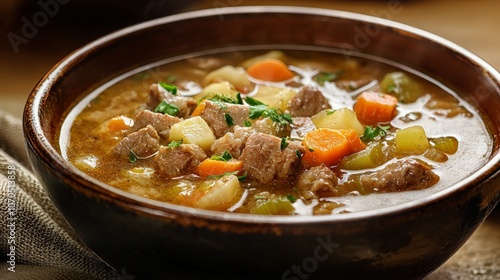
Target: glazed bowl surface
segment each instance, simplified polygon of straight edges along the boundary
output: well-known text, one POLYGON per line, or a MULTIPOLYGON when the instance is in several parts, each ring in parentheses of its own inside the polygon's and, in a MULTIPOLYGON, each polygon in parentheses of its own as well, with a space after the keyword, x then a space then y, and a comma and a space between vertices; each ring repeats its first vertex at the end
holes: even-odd
POLYGON ((29 97, 24 114, 24 129, 31 162, 38 177, 53 201, 80 238, 99 256, 114 268, 142 279, 196 279, 202 278, 226 279, 361 279, 366 276, 375 279, 417 279, 426 276, 447 260, 471 235, 500 200, 500 73, 465 49, 435 35, 404 25, 378 18, 338 11, 297 7, 238 7, 193 12, 175 15, 139 24, 103 37, 76 51, 57 64, 39 83, 29 97), (68 113, 87 93, 115 77, 142 66, 171 57, 214 49, 258 45, 287 45, 332 48, 345 55, 361 53, 397 62, 428 75, 463 94, 464 98, 479 110, 488 121, 493 144, 487 163, 462 181, 430 195, 411 201, 374 210, 337 215, 300 217, 262 216, 216 212, 185 207, 151 200, 120 191, 85 175, 61 156, 59 141, 62 124, 68 113))

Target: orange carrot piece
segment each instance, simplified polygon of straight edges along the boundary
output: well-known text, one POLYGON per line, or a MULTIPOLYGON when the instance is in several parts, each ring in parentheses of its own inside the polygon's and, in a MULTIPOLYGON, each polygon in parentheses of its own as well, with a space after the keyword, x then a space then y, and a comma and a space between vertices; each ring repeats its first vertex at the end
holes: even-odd
POLYGON ((207 158, 198 165, 197 170, 197 174, 202 177, 222 175, 229 172, 242 171, 243 167, 243 162, 238 160, 232 159, 228 161, 212 160, 214 159, 207 158))
POLYGON ((302 143, 306 150, 302 158, 304 163, 309 166, 317 166, 323 164, 327 166, 332 166, 338 164, 342 158, 349 154, 350 150, 349 140, 338 130, 326 128, 318 128, 306 134, 302 143))
POLYGON ((349 144, 350 150, 349 154, 352 154, 360 151, 365 149, 367 146, 361 139, 353 129, 340 129, 339 131, 345 136, 349 144))
POLYGON ((392 95, 370 91, 366 91, 361 94, 357 99, 357 101, 353 108, 355 112, 358 119, 362 122, 366 124, 376 124, 380 122, 389 122, 393 118, 398 99, 392 95))
POLYGON ((192 117, 201 115, 205 109, 205 101, 201 101, 203 102, 200 102, 194 110, 191 115, 192 117))
POLYGON ((112 132, 116 132, 129 129, 132 125, 132 121, 131 119, 124 116, 120 115, 109 120, 107 125, 108 131, 112 132))
POLYGON ((281 61, 276 59, 269 58, 257 62, 253 64, 247 69, 247 73, 251 76, 257 79, 265 81, 278 82, 285 81, 295 76, 288 68, 286 64, 281 61))

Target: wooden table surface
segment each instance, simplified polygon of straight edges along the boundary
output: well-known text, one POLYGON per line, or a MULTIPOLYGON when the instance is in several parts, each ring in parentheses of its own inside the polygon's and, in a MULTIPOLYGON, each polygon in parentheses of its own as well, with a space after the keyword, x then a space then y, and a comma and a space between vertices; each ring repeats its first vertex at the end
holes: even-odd
MULTIPOLYGON (((145 7, 127 7, 123 4, 117 8, 95 9, 84 1, 75 0, 61 6, 50 16, 45 24, 36 30, 31 37, 16 47, 9 41, 8 34, 21 34, 24 19, 30 19, 42 8, 34 4, 24 4, 20 1, 10 0, 3 1, 0 7, 0 30, 2 35, 0 45, 0 109, 21 118, 24 103, 27 96, 39 79, 58 61, 75 49, 96 38, 118 28, 161 14, 167 14, 175 10, 159 7, 157 1, 150 1, 149 5, 141 4, 145 7)), ((265 1, 239 0, 215 0, 199 2, 194 1, 182 10, 189 10, 236 5, 285 5, 320 7, 361 13, 390 19, 429 31, 455 42, 476 54, 496 68, 500 70, 500 0, 478 0, 474 1, 458 0, 407 0, 363 1, 359 0, 343 1, 265 1), (401 5, 396 12, 388 7, 395 4, 401 5)), ((480 227, 470 240, 443 266, 427 279, 500 279, 500 212, 498 208, 480 227)), ((126 3, 119 1, 107 1, 113 3, 126 3)))

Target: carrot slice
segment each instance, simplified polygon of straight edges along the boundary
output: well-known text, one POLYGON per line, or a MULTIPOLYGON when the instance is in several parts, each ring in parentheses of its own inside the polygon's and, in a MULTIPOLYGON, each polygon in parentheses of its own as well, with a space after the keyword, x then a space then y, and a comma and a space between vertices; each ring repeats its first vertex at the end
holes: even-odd
POLYGON ((349 154, 350 150, 349 140, 338 130, 326 128, 318 128, 308 133, 304 138, 302 143, 306 150, 302 158, 304 163, 309 166, 317 166, 323 164, 327 166, 332 166, 338 164, 342 158, 349 154))
POLYGON ((247 69, 247 73, 251 76, 257 79, 265 81, 278 82, 282 81, 287 80, 293 77, 294 75, 288 68, 286 64, 279 60, 270 58, 269 59, 265 59, 257 62, 252 65, 247 69))
POLYGON ((112 132, 116 132, 129 129, 132 125, 133 121, 131 119, 124 116, 120 115, 109 120, 107 125, 108 131, 112 132))
POLYGON ((203 102, 199 103, 192 113, 191 116, 193 117, 201 115, 205 109, 205 101, 201 101, 203 102))
POLYGON ((391 120, 394 116, 395 109, 398 101, 397 98, 391 95, 387 94, 370 91, 366 91, 361 94, 357 99, 357 101, 353 108, 355 112, 358 119, 362 122, 366 124, 376 124, 380 122, 387 122, 391 120))
POLYGON ((340 129, 339 131, 345 136, 348 142, 350 150, 348 154, 352 154, 360 151, 365 149, 367 146, 361 139, 357 134, 355 130, 351 129, 340 129))
POLYGON ((232 159, 228 161, 212 160, 214 159, 207 158, 198 165, 197 170, 197 174, 202 177, 215 176, 233 172, 238 171, 242 171, 243 167, 243 162, 238 160, 232 159))

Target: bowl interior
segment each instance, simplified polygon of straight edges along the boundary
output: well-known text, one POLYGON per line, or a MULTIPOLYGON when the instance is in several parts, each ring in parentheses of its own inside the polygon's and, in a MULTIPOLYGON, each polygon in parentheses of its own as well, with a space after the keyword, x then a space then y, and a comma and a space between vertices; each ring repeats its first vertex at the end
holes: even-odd
POLYGON ((400 24, 370 17, 343 12, 308 8, 276 7, 239 7, 192 12, 168 17, 144 23, 113 33, 94 42, 73 53, 53 68, 42 80, 30 96, 25 111, 25 130, 28 137, 28 144, 40 152, 41 158, 65 180, 70 180, 88 191, 97 193, 101 196, 135 205, 141 205, 153 210, 177 211, 214 218, 235 219, 252 221, 289 222, 320 220, 338 220, 369 217, 399 211, 441 199, 450 193, 484 179, 499 170, 500 109, 500 75, 496 70, 468 51, 435 35, 400 24), (153 201, 116 190, 90 178, 70 165, 60 155, 59 138, 62 123, 71 108, 89 92, 111 79, 138 67, 174 56, 214 49, 272 44, 277 45, 313 46, 333 48, 344 54, 362 53, 398 62, 430 76, 449 87, 463 93, 463 97, 478 109, 488 121, 490 132, 494 139, 489 162, 481 169, 463 181, 431 196, 406 203, 377 210, 326 217, 280 217, 250 217, 243 215, 216 213, 153 201))

